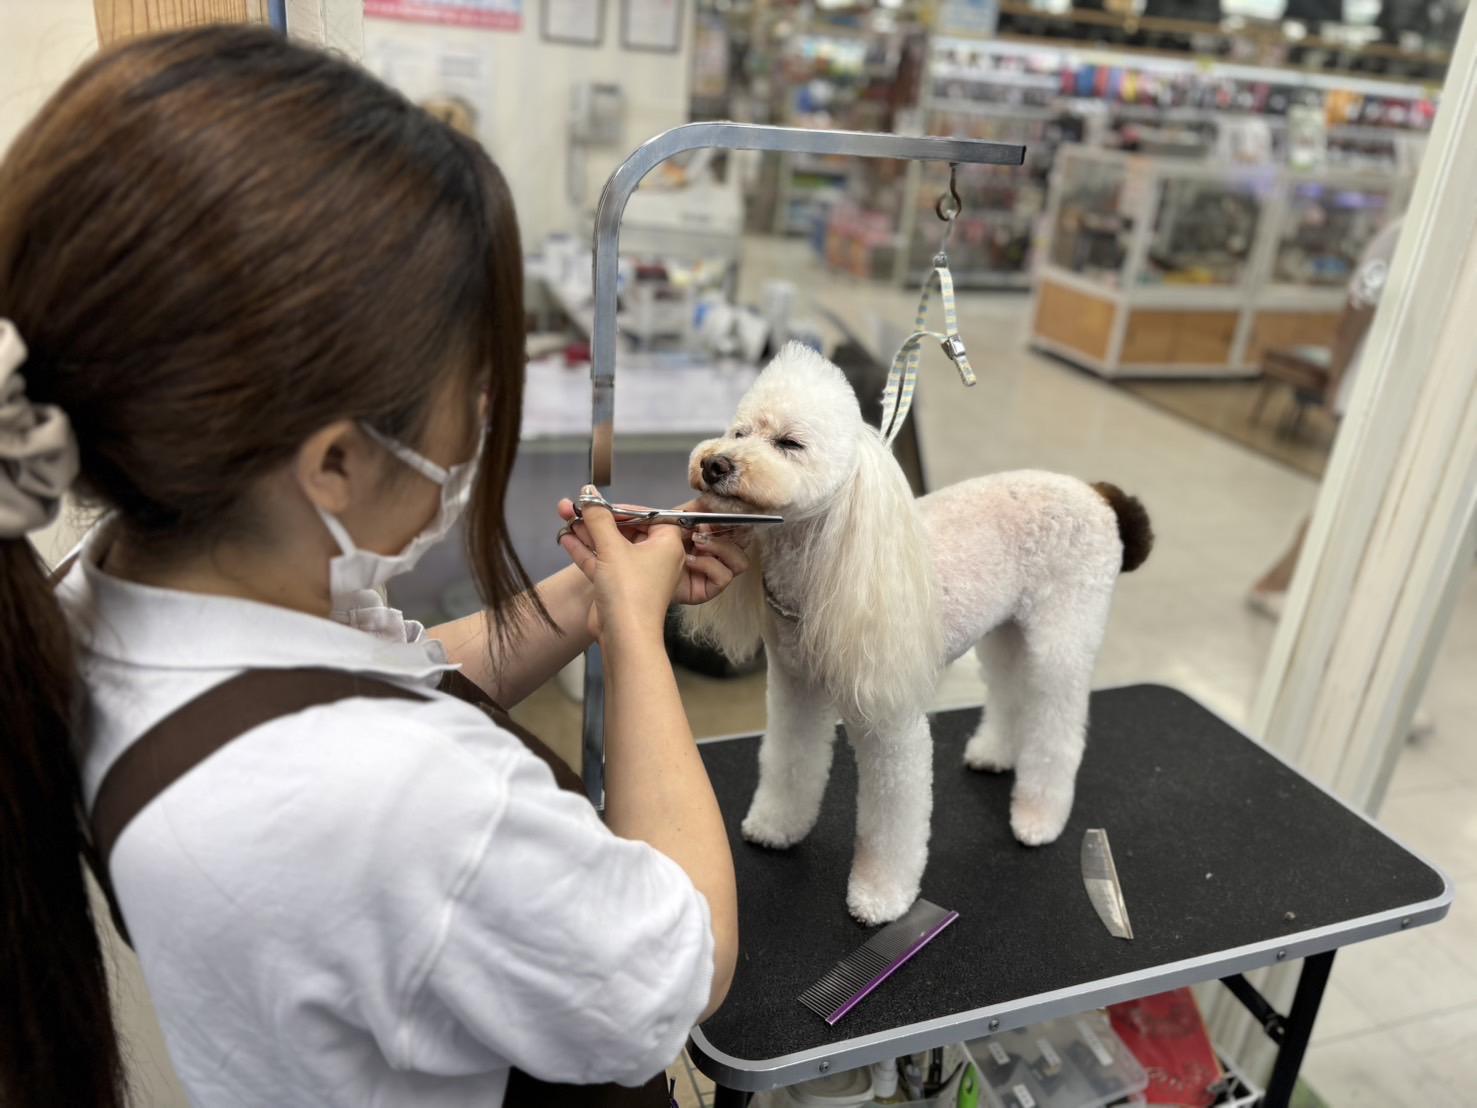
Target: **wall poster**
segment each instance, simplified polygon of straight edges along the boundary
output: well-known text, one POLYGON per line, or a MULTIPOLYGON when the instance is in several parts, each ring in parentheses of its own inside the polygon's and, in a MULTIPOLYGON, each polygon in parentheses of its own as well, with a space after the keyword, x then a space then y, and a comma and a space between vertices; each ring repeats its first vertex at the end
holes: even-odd
POLYGON ((516 31, 522 28, 523 0, 364 0, 364 16, 416 22, 453 25, 486 29, 516 31))

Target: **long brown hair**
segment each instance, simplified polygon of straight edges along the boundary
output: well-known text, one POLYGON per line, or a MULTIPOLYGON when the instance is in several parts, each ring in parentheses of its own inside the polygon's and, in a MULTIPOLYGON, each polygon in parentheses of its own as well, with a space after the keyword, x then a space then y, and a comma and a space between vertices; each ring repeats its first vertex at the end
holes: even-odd
MULTIPOLYGON (((166 559, 252 529, 247 488, 290 459, 308 434, 337 419, 360 419, 408 443, 419 443, 433 397, 452 379, 489 394, 487 446, 466 528, 472 563, 485 603, 504 617, 519 603, 530 582, 514 556, 503 523, 503 498, 517 443, 523 384, 522 260, 513 206, 504 178, 481 149, 351 64, 258 29, 216 27, 135 40, 96 56, 70 79, 15 142, 0 168, 0 317, 12 318, 30 349, 23 371, 31 401, 58 405, 69 417, 80 444, 79 496, 111 510, 131 548, 166 559)), ((78 778, 70 747, 80 695, 70 638, 33 549, 24 539, 0 541, 0 698, 6 717, 0 747, 0 991, 7 1017, 0 1043, 0 1103, 120 1106, 123 1082, 104 969, 78 862, 78 778)), ((498 634, 511 637, 517 618, 496 618, 498 634)))

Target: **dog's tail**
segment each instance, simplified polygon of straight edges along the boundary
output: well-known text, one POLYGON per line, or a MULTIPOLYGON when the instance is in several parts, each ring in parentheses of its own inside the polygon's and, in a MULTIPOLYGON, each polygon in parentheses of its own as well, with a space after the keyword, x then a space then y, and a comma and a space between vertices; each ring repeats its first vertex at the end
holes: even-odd
POLYGON ((1106 500, 1116 515, 1119 533, 1123 548, 1121 572, 1130 572, 1141 566, 1148 557, 1153 547, 1154 536, 1148 513, 1139 499, 1124 492, 1116 486, 1107 482, 1095 482, 1091 487, 1106 500))

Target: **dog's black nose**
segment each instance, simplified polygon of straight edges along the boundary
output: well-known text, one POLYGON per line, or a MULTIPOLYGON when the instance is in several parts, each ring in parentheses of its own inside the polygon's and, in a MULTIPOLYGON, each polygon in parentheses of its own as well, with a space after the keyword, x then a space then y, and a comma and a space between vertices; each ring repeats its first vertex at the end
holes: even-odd
POLYGON ((734 471, 734 464, 726 455, 716 455, 705 459, 700 467, 705 482, 710 486, 715 485, 734 471))

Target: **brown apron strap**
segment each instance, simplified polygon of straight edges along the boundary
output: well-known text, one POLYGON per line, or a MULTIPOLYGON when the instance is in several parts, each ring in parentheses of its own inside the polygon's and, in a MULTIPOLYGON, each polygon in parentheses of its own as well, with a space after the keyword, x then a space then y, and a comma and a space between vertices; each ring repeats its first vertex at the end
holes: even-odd
POLYGON ((564 790, 584 793, 583 783, 579 775, 561 758, 533 734, 512 720, 508 713, 480 687, 459 671, 446 671, 439 685, 440 690, 479 707, 491 717, 498 726, 514 735, 535 755, 548 765, 554 776, 557 785, 564 790))
POLYGON ((93 839, 99 861, 106 872, 116 840, 137 814, 180 777, 241 735, 269 721, 319 705, 357 697, 424 700, 425 695, 383 680, 330 668, 250 669, 217 685, 174 711, 145 732, 108 768, 92 810, 93 839))

